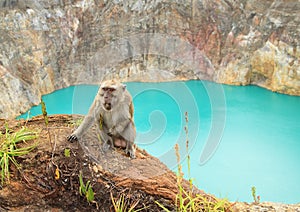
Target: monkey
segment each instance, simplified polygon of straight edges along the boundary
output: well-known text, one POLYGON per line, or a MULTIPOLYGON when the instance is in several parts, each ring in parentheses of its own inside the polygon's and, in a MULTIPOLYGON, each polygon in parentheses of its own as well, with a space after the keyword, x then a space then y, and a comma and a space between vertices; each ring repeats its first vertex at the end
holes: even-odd
POLYGON ((131 158, 135 158, 135 150, 134 141, 136 137, 136 130, 133 117, 134 109, 132 98, 130 94, 126 88, 126 85, 118 81, 114 80, 108 80, 102 82, 98 91, 90 108, 88 113, 81 124, 67 139, 71 142, 76 141, 82 137, 82 136, 92 124, 94 121, 96 122, 97 130, 103 143, 102 148, 105 153, 109 148, 120 147, 125 148, 126 154, 129 154, 131 158))

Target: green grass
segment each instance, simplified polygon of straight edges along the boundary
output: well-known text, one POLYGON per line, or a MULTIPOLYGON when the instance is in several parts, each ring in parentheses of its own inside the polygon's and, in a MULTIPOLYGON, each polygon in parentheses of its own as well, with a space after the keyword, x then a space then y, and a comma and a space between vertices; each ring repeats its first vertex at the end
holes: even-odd
POLYGON ((24 143, 31 140, 36 139, 38 136, 37 132, 35 132, 24 127, 23 127, 19 130, 13 133, 12 134, 6 125, 5 129, 5 133, 4 134, 0 133, 0 168, 1 182, 2 186, 5 182, 9 182, 10 178, 10 166, 13 164, 19 171, 21 167, 21 165, 17 162, 16 157, 22 156, 27 154, 34 149, 37 145, 37 143, 31 144, 32 145, 27 145, 24 147, 20 147, 19 144, 24 143))

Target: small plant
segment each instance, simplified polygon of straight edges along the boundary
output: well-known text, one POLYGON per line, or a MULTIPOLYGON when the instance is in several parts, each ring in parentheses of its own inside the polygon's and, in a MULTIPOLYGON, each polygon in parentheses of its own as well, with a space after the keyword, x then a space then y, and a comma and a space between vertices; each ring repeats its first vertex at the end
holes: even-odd
POLYGON ((43 100, 42 98, 41 100, 41 105, 42 113, 44 118, 44 122, 46 126, 47 131, 49 138, 50 143, 52 146, 52 141, 50 131, 48 127, 48 122, 49 124, 48 117, 46 109, 46 105, 44 101, 43 100))
POLYGON ((67 148, 65 149, 64 150, 64 156, 66 157, 70 157, 70 150, 71 149, 67 148))
POLYGON ((41 99, 41 106, 42 112, 44 119, 44 121, 47 128, 48 126, 48 118, 46 108, 45 101, 44 103, 43 99, 41 99))
POLYGON ((260 196, 256 196, 256 188, 254 185, 251 189, 252 195, 254 202, 254 203, 258 204, 260 201, 260 196))
POLYGON ((17 161, 15 157, 17 157, 22 156, 27 154, 35 148, 37 144, 35 143, 32 145, 25 147, 19 147, 18 144, 23 143, 27 141, 35 139, 38 137, 37 133, 28 129, 24 127, 22 127, 19 131, 12 133, 10 133, 10 129, 9 131, 7 124, 5 127, 5 132, 4 134, 0 133, 0 164, 1 184, 3 185, 5 181, 9 181, 10 179, 10 173, 9 166, 10 168, 10 163, 14 164, 18 171, 21 167, 21 166, 17 161))
MULTIPOLYGON (((188 132, 188 115, 189 114, 185 113, 185 117, 186 125, 184 128, 186 135, 186 146, 187 156, 189 184, 188 191, 183 185, 183 178, 182 167, 180 163, 180 153, 178 144, 175 145, 176 156, 178 165, 177 170, 177 179, 178 193, 175 201, 176 211, 182 212, 211 211, 229 211, 230 203, 225 199, 218 199, 212 196, 193 193, 192 189, 193 187, 193 180, 190 175, 190 156, 188 151, 189 147, 188 132)), ((157 201, 155 203, 165 211, 169 212, 170 211, 157 201)))
POLYGON ((140 208, 142 209, 135 210, 136 205, 137 207, 138 201, 134 202, 131 206, 129 202, 129 201, 125 199, 125 194, 121 194, 117 200, 115 200, 112 193, 111 194, 111 198, 115 212, 137 212, 142 210, 146 208, 140 208))
POLYGON ((88 202, 89 203, 93 203, 91 202, 95 203, 94 200, 94 192, 90 183, 90 181, 86 181, 88 182, 85 184, 84 184, 82 176, 82 172, 80 172, 79 177, 79 181, 80 185, 79 189, 79 193, 82 197, 84 195, 86 198, 88 202))
POLYGON ((186 136, 186 148, 187 158, 188 172, 189 186, 190 192, 192 191, 193 183, 193 179, 191 177, 191 169, 190 164, 191 164, 190 160, 189 147, 188 130, 188 114, 189 113, 185 112, 185 118, 186 126, 184 128, 186 136))
POLYGON ((81 122, 82 124, 83 118, 79 118, 79 119, 70 120, 69 122, 69 126, 76 127, 80 126, 81 122))

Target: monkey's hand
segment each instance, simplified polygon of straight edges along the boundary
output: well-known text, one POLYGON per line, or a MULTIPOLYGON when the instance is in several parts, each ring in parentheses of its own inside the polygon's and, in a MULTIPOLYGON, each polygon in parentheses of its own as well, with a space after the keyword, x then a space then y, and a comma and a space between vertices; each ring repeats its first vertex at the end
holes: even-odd
POLYGON ((67 137, 67 140, 70 142, 78 141, 78 138, 76 134, 71 134, 71 135, 67 137))
POLYGON ((104 142, 102 146, 104 152, 108 152, 107 151, 110 147, 110 145, 108 143, 104 142))
POLYGON ((108 138, 108 140, 103 142, 103 143, 102 147, 104 152, 106 152, 110 147, 113 148, 114 148, 113 143, 113 139, 112 138, 108 138))
POLYGON ((122 125, 119 125, 115 126, 110 129, 109 128, 108 135, 110 136, 114 136, 122 134, 123 130, 124 132, 124 127, 122 125))

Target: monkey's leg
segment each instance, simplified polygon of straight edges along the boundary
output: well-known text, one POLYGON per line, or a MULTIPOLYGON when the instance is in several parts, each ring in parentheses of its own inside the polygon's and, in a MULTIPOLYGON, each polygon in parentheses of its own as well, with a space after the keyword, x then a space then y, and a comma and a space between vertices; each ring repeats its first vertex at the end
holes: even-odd
POLYGON ((110 136, 104 131, 100 131, 100 137, 103 143, 102 146, 104 152, 106 152, 110 147, 112 148, 114 147, 113 142, 113 138, 110 136))
POLYGON ((121 135, 121 136, 126 142, 126 147, 125 151, 127 155, 129 152, 129 154, 131 158, 135 158, 135 153, 134 142, 136 135, 136 133, 134 125, 131 121, 124 130, 121 135))

